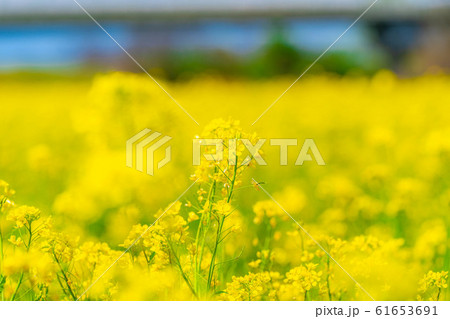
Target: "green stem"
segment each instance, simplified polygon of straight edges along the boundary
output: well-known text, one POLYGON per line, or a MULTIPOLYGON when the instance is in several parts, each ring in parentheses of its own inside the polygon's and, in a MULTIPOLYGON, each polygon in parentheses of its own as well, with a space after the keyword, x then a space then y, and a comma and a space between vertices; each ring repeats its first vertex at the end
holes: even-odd
POLYGON ((199 269, 198 265, 199 255, 198 243, 200 238, 200 234, 206 213, 203 213, 200 218, 196 236, 195 245, 196 249, 195 260, 194 265, 195 263, 195 290, 198 291, 199 289, 199 269))
POLYGON ((192 285, 189 279, 182 268, 181 264, 177 255, 171 243, 166 236, 166 240, 168 244, 170 249, 172 252, 172 256, 174 257, 175 261, 176 264, 179 269, 182 276, 182 277, 195 297, 197 297, 197 294, 192 285))
POLYGON ((70 294, 74 301, 78 300, 74 293, 69 283, 69 280, 64 270, 63 269, 61 264, 56 256, 56 255, 53 251, 53 255, 55 259, 55 260, 58 265, 66 283, 68 290, 70 294))
MULTIPOLYGON (((203 213, 201 217, 196 237, 196 241, 195 244, 197 248, 195 262, 195 281, 196 291, 199 292, 199 287, 201 267, 205 245, 206 240, 206 236, 209 230, 210 224, 212 205, 215 195, 216 183, 215 179, 210 187, 208 194, 208 201, 209 205, 207 214, 203 213), (206 219, 206 223, 207 221, 205 228, 203 225, 206 219), (200 243, 200 250, 198 248, 200 243)), ((217 173, 217 168, 216 166, 214 173, 217 173)))
POLYGON ((27 248, 27 253, 29 250, 31 245, 32 237, 32 222, 29 222, 29 227, 26 227, 29 232, 28 244, 26 248, 27 248))
MULTIPOLYGON (((31 245, 32 237, 32 222, 28 222, 28 228, 25 224, 25 227, 28 231, 29 232, 28 245, 26 245, 26 249, 28 253, 29 250, 31 245)), ((13 294, 11 298, 11 301, 15 301, 14 300, 19 289, 23 281, 24 273, 23 271, 22 271, 17 285, 13 294)), ((1 249, 2 251, 2 255, 3 255, 3 239, 2 241, 2 245, 1 249)), ((3 260, 3 256, 2 256, 2 260, 3 260)), ((0 237, 2 237, 1 234, 0 237)))
POLYGON ((208 274, 207 287, 209 289, 211 289, 211 283, 214 271, 215 264, 215 260, 218 248, 220 241, 221 234, 225 218, 225 216, 221 216, 219 222, 216 237, 216 239, 210 265, 208 274))
MULTIPOLYGON (((234 189, 237 173, 237 165, 234 166, 233 176, 230 187, 230 189, 227 200, 227 202, 228 204, 231 200, 234 189)), ((236 156, 236 164, 238 160, 238 156, 236 156)))
POLYGON ((327 257, 327 286, 329 301, 332 301, 332 298, 330 284, 330 259, 328 255, 327 257))
MULTIPOLYGON (((226 216, 220 216, 219 218, 216 239, 209 269, 207 284, 207 290, 211 289, 211 283, 214 271, 215 265, 215 260, 222 233, 222 230, 226 216)), ((231 201, 235 183, 237 174, 237 162, 238 158, 236 155, 236 165, 234 165, 233 175, 227 200, 227 204, 231 201)))
POLYGON ((144 248, 143 246, 142 251, 147 264, 147 267, 149 270, 150 266, 150 260, 147 255, 144 248))
POLYGON ((22 283, 24 275, 24 272, 22 271, 17 285, 13 294, 11 298, 11 301, 15 301, 14 300, 19 289, 22 283))

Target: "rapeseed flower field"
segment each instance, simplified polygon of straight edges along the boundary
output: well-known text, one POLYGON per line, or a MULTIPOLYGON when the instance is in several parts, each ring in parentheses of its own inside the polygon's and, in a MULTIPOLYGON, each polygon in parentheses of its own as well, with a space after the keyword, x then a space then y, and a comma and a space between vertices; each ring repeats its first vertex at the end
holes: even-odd
POLYGON ((401 79, 386 69, 371 77, 320 75, 305 77, 252 126, 257 117, 294 81, 289 78, 256 81, 228 80, 206 76, 183 82, 162 84, 199 121, 198 126, 145 75, 126 73, 101 74, 92 79, 2 77, 2 99, 0 112, 0 294, 3 300, 372 300, 450 300, 448 284, 450 203, 450 112, 449 77, 443 74, 401 79), (239 145, 236 152, 214 162, 202 160, 199 166, 192 166, 192 139, 196 137, 225 139, 246 138, 254 142, 259 138, 313 138, 327 165, 319 166, 314 161, 294 166, 301 145, 289 147, 287 166, 279 164, 279 149, 264 145, 261 151, 268 165, 230 163, 229 156, 241 159, 247 156, 246 149, 239 145), (125 166, 125 142, 146 127, 172 137, 172 161, 151 176, 125 166))

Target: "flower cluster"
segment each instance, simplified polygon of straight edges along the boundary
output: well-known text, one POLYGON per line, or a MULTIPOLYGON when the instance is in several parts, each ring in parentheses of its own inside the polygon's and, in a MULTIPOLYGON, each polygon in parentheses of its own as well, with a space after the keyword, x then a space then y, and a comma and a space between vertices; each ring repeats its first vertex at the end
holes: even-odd
POLYGON ((434 300, 439 301, 441 296, 442 290, 448 288, 447 279, 448 281, 448 271, 436 272, 430 271, 420 280, 419 285, 420 283, 419 289, 420 295, 418 296, 418 300, 424 300, 427 295, 428 300, 434 300))

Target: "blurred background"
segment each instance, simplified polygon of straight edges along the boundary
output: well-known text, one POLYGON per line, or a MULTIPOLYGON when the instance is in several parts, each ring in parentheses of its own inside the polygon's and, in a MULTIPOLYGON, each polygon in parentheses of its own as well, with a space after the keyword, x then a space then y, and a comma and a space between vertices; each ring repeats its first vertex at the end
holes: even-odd
MULTIPOLYGON (((262 78, 286 74, 298 75, 366 9, 372 1, 358 0, 286 0, 281 3, 269 0, 227 1, 214 2, 205 0, 155 0, 151 1, 135 0, 79 0, 80 4, 85 7, 126 50, 155 74, 170 80, 189 78, 199 73, 219 74, 228 77, 262 78)), ((18 71, 92 73, 108 70, 138 71, 137 67, 121 50, 80 8, 73 0, 0 0, 0 72, 9 73, 18 71)), ((310 72, 326 71, 341 74, 371 74, 382 68, 389 68, 404 76, 417 75, 439 68, 446 69, 450 66, 449 0, 381 0, 332 49, 310 72)))

